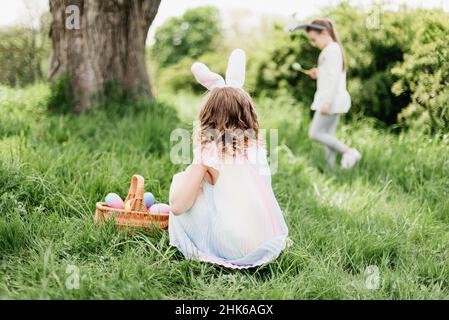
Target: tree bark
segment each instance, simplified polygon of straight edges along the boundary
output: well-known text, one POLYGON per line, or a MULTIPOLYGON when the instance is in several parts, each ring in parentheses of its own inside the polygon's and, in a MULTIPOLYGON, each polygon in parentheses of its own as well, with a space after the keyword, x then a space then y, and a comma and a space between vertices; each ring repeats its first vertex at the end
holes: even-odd
POLYGON ((74 111, 80 112, 90 108, 92 99, 96 94, 100 94, 108 82, 118 82, 122 84, 125 90, 140 89, 145 94, 151 96, 150 83, 145 64, 145 44, 148 30, 159 8, 160 0, 50 0, 50 10, 52 17, 50 32, 53 50, 50 64, 49 77, 51 81, 63 75, 68 75, 74 100, 74 111), (66 14, 66 7, 74 4, 79 10, 79 28, 67 28, 65 21, 71 17, 70 12, 66 14))

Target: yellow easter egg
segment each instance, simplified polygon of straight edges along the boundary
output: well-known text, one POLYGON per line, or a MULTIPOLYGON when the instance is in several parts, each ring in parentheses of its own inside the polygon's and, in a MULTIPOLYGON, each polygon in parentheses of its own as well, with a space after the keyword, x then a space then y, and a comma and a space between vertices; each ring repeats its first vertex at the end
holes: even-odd
POLYGON ((125 210, 128 211, 132 211, 132 207, 135 201, 135 199, 131 199, 127 201, 126 200, 125 206, 125 210))

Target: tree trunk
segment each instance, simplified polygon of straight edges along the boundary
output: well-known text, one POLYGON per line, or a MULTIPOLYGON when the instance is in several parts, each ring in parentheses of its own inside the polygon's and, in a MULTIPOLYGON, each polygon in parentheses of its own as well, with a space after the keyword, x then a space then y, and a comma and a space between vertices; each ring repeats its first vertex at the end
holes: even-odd
POLYGON ((145 44, 148 30, 159 8, 160 0, 50 0, 50 10, 52 17, 50 32, 53 49, 49 73, 50 80, 54 80, 63 75, 67 74, 74 99, 74 111, 79 112, 88 109, 95 94, 101 93, 108 82, 120 82, 126 90, 138 88, 151 97, 150 84, 145 63, 145 44), (74 6, 79 9, 79 25, 76 25, 77 12, 69 10, 74 6))

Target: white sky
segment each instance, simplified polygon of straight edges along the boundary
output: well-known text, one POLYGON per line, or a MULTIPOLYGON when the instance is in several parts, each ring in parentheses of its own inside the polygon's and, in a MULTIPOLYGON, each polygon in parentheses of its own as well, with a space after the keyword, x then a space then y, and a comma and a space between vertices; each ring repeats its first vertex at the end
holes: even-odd
MULTIPOLYGON (((150 29, 150 39, 156 28, 166 21, 169 17, 182 15, 187 9, 200 6, 211 5, 218 7, 224 15, 224 23, 226 23, 226 16, 232 15, 232 10, 248 10, 248 19, 243 23, 251 23, 251 21, 258 20, 259 15, 273 15, 288 18, 295 14, 298 19, 304 18, 313 15, 317 13, 321 7, 338 4, 342 0, 162 0, 158 13, 153 24, 150 29)), ((48 9, 48 0, 0 0, 0 26, 18 24, 24 24, 30 26, 37 26, 40 14, 48 9)), ((393 7, 403 3, 407 3, 411 6, 418 6, 428 8, 439 7, 449 11, 449 0, 389 0, 393 7)), ((351 0, 350 3, 368 5, 376 1, 374 0, 351 0)))

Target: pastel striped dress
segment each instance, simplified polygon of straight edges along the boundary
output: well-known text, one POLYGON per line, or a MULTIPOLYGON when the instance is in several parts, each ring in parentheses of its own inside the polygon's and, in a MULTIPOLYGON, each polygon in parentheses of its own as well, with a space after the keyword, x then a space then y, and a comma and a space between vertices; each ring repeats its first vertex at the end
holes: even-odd
MULTIPOLYGON (((278 257, 289 241, 288 236, 288 229, 281 210, 276 199, 271 186, 271 177, 265 149, 257 146, 249 147, 246 151, 246 156, 239 157, 235 162, 220 161, 216 144, 211 142, 202 148, 196 148, 194 154, 204 164, 219 171, 219 176, 216 183, 212 185, 203 180, 202 189, 193 206, 187 211, 181 215, 170 213, 169 222, 169 232, 170 244, 177 247, 187 259, 195 259, 220 265, 228 268, 241 269, 255 267, 269 262, 278 257)), ((173 184, 177 183, 176 175, 173 180, 173 184)))

